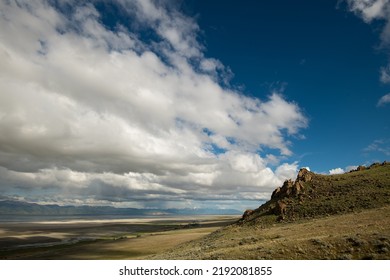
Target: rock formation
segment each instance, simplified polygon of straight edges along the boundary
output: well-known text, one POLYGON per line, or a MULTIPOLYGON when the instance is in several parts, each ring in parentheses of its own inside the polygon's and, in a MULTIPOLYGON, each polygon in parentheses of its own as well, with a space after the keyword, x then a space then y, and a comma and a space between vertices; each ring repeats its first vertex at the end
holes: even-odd
POLYGON ((271 220, 289 222, 300 219, 305 219, 313 217, 318 217, 350 212, 356 209, 363 209, 374 208, 378 205, 386 205, 390 202, 388 194, 380 195, 388 191, 389 181, 390 162, 384 162, 382 163, 374 163, 366 167, 361 166, 350 172, 361 172, 361 174, 351 174, 329 175, 316 174, 304 168, 300 169, 295 180, 288 180, 284 181, 283 185, 275 189, 272 194, 271 199, 254 210, 246 210, 239 224, 256 224, 256 221, 262 221, 257 223, 260 226, 269 223, 271 220), (365 196, 370 195, 370 200, 365 196))
POLYGON ((275 189, 271 196, 271 201, 276 199, 276 203, 273 206, 272 210, 273 214, 279 215, 278 220, 284 220, 288 207, 288 199, 284 198, 296 197, 305 192, 305 187, 304 183, 311 181, 313 177, 313 173, 302 167, 299 172, 295 181, 293 181, 290 179, 285 181, 282 186, 275 189))
POLYGON ((299 172, 297 178, 294 182, 290 179, 285 181, 282 187, 277 187, 272 194, 271 199, 281 199, 285 197, 296 196, 304 192, 304 183, 312 180, 312 173, 303 167, 299 172))
POLYGON ((285 216, 287 208, 287 204, 284 202, 280 200, 276 203, 274 210, 274 214, 279 215, 279 220, 283 220, 285 216))
POLYGON ((242 217, 242 219, 244 219, 254 213, 254 210, 249 209, 245 211, 242 217))
POLYGON ((301 168, 299 172, 297 178, 298 181, 308 182, 312 180, 312 175, 313 173, 309 171, 305 168, 301 168))
POLYGON ((366 167, 364 166, 358 166, 357 171, 362 171, 366 169, 366 167))

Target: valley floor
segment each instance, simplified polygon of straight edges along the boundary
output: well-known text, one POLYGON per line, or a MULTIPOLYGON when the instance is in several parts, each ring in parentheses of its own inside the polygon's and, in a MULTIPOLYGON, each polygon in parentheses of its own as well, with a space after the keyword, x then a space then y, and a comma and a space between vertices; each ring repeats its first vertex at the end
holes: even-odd
POLYGON ((133 259, 142 259, 165 251, 185 242, 197 239, 217 230, 223 226, 230 224, 240 218, 236 216, 195 216, 193 217, 179 217, 146 219, 112 220, 102 221, 98 220, 84 221, 12 223, 4 223, 0 225, 0 259, 39 259, 43 260, 50 259, 90 260, 133 259))
POLYGON ((390 259, 390 206, 380 208, 290 223, 282 222, 266 228, 246 226, 229 225, 239 217, 211 217, 195 222, 179 220, 151 221, 144 220, 137 223, 114 222, 110 223, 31 224, 28 226, 21 224, 2 225, 0 232, 0 259, 145 259, 314 259, 390 259))

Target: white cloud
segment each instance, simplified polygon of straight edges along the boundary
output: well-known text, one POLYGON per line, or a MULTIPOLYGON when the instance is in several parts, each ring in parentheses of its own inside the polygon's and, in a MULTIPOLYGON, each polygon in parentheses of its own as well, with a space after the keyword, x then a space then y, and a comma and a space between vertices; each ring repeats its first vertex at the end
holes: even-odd
POLYGON ((390 139, 379 139, 375 140, 363 150, 363 151, 367 153, 376 152, 383 154, 387 156, 390 156, 390 139))
POLYGON ((387 14, 388 10, 389 0, 347 0, 351 10, 354 12, 358 13, 366 22, 370 22, 375 19, 385 18, 387 14))
POLYGON ((91 4, 83 5, 76 1, 62 1, 58 3, 71 3, 72 8, 66 13, 44 1, 0 1, 0 62, 0 157, 1 175, 0 195, 23 193, 30 197, 51 190, 63 200, 75 200, 88 196, 100 201, 152 200, 225 199, 237 199, 266 197, 274 187, 296 171, 296 164, 283 164, 273 172, 258 153, 263 147, 279 150, 273 158, 291 155, 289 136, 299 134, 301 129, 307 126, 307 121, 297 104, 288 101, 278 93, 274 93, 264 100, 247 97, 220 84, 228 74, 220 61, 203 56, 204 47, 196 40, 199 28, 195 21, 171 7, 156 4, 152 1, 116 1, 126 14, 126 20, 133 23, 119 22, 114 30, 107 29, 102 23, 100 12, 91 4), (157 40, 140 36, 143 27, 156 34, 157 40), (226 153, 217 153, 218 149, 226 153))
POLYGON ((298 166, 296 161, 295 163, 291 164, 287 164, 285 163, 279 166, 275 171, 275 173, 280 180, 293 179, 293 181, 296 177, 298 172, 298 166))
POLYGON ((380 81, 383 83, 389 83, 390 81, 390 67, 389 65, 386 67, 382 67, 380 71, 381 75, 380 77, 380 81))
MULTIPOLYGON (((380 20, 384 23, 381 34, 381 47, 387 51, 390 43, 390 0, 345 0, 348 4, 349 9, 356 14, 362 18, 365 22, 369 23, 376 20, 380 20)), ((389 75, 390 63, 380 69, 380 81, 384 83, 390 83, 390 73, 389 75)))
POLYGON ((377 105, 378 106, 383 106, 387 104, 388 103, 390 103, 390 93, 388 94, 387 94, 381 97, 378 102, 377 105))
POLYGON ((351 10, 356 13, 360 15, 366 22, 370 22, 375 19, 377 19, 386 18, 388 14, 389 2, 390 4, 389 0, 347 0, 348 3, 351 10))
POLYGON ((355 170, 359 167, 356 165, 351 165, 353 166, 348 166, 345 168, 345 172, 349 172, 353 170, 355 170))
POLYGON ((329 174, 331 175, 342 174, 346 172, 341 168, 337 168, 329 170, 329 174))

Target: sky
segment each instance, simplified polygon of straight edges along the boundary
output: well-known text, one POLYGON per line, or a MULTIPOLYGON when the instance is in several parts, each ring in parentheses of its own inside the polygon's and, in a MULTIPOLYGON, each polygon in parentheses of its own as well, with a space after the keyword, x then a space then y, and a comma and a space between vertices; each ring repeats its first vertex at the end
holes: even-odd
POLYGON ((289 178, 294 178, 302 166, 322 174, 339 174, 363 165, 390 159, 390 0, 350 0, 200 1, 106 0, 86 1, 64 0, 0 0, 0 198, 59 205, 108 205, 118 207, 158 208, 230 208, 242 210, 256 207, 269 198, 273 190, 289 178))

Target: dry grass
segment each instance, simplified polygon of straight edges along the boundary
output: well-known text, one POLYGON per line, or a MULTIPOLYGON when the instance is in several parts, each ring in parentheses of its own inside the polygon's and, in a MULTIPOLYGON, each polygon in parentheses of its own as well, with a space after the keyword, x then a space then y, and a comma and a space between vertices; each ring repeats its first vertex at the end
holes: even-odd
POLYGON ((390 259, 390 205, 379 209, 365 210, 360 212, 334 216, 293 223, 280 223, 268 228, 261 228, 253 226, 241 226, 233 225, 217 231, 200 240, 196 240, 182 245, 165 253, 152 257, 156 259, 390 259))
POLYGON ((145 234, 141 236, 128 238, 115 241, 107 241, 98 243, 89 244, 82 246, 78 246, 77 251, 73 250, 69 250, 61 253, 61 258, 68 259, 144 259, 151 255, 158 254, 181 244, 204 236, 218 229, 219 228, 211 227, 212 228, 195 229, 175 230, 167 232, 159 232, 151 234, 145 234))
POLYGON ((282 196, 275 196, 269 201, 241 219, 238 223, 217 231, 203 238, 178 247, 163 254, 153 257, 159 259, 390 259, 390 163, 374 164, 368 169, 340 175, 325 176, 312 173, 303 181, 295 181, 304 186, 299 192, 287 192, 282 196), (283 213, 279 211, 280 203, 284 205, 283 213))

